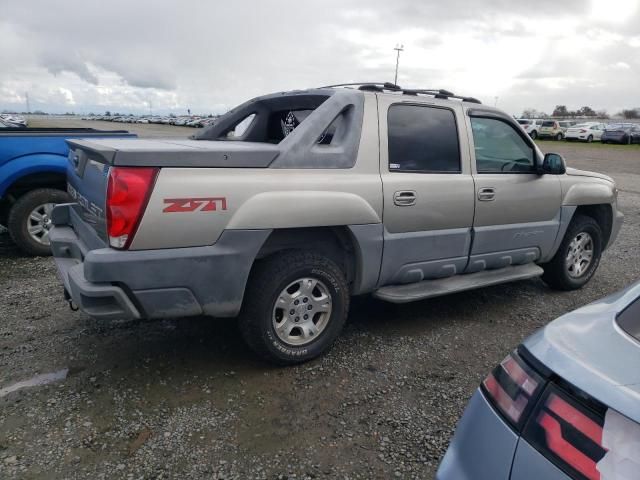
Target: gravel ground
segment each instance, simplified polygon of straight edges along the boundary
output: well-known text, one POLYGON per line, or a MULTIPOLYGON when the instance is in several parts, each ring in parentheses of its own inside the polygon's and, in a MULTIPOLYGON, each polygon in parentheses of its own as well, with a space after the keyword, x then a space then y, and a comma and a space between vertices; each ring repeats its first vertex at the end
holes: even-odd
POLYGON ((468 399, 487 372, 524 338, 559 315, 612 292, 640 278, 640 257, 636 254, 640 227, 640 148, 541 142, 543 149, 564 154, 571 166, 604 172, 614 177, 621 187, 620 206, 627 218, 617 243, 605 254, 595 278, 581 291, 565 293, 551 291, 539 279, 503 285, 402 306, 386 304, 367 298, 355 299, 345 332, 328 356, 295 368, 273 368, 255 359, 242 342, 233 321, 202 318, 152 322, 100 323, 66 307, 51 259, 22 257, 5 232, 0 235, 0 478, 208 478, 212 479, 393 478, 432 478, 468 399), (67 379, 6 394, 2 389, 42 373, 67 372, 67 379))

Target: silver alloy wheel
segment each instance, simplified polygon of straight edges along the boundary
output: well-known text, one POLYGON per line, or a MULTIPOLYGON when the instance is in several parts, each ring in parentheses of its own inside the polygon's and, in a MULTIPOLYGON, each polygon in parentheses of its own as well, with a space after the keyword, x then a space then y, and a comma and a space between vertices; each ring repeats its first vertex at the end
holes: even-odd
POLYGON ((52 203, 46 203, 38 206, 32 210, 27 220, 27 230, 31 238, 40 244, 48 246, 50 244, 49 237, 49 232, 52 226, 51 217, 51 213, 56 204, 52 203))
POLYGON ((280 340, 289 345, 296 346, 301 346, 312 342, 323 332, 329 322, 332 310, 332 299, 328 289, 324 283, 314 278, 300 278, 287 286, 278 296, 273 310, 272 323, 276 334, 280 340))
POLYGON ((581 232, 570 242, 566 262, 566 266, 569 276, 573 278, 578 278, 585 274, 592 262, 594 251, 594 245, 591 235, 585 232, 581 232))

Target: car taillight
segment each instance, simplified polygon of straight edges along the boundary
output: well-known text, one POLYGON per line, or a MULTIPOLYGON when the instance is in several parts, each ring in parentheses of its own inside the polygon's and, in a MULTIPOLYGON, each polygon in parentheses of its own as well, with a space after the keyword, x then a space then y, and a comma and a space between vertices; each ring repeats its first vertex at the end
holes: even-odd
POLYGON ((602 445, 604 417, 574 400, 554 387, 549 387, 527 426, 522 436, 539 451, 567 473, 573 478, 579 480, 600 480, 601 477, 596 465, 604 456, 607 451, 602 445))
POLYGON ((128 248, 134 236, 154 185, 159 169, 144 167, 112 167, 109 172, 106 202, 106 210, 107 230, 110 246, 122 249, 128 248))
POLYGON ((527 418, 527 413, 532 408, 544 385, 542 377, 531 368, 514 352, 505 358, 482 383, 482 388, 486 396, 513 426, 519 429, 527 418))

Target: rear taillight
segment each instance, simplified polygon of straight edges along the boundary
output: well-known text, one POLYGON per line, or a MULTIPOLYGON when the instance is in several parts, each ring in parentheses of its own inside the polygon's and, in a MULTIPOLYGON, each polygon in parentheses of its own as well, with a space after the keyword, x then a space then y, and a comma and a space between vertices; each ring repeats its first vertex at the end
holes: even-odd
POLYGON ((601 477, 596 465, 604 456, 607 451, 602 445, 604 417, 574 400, 556 388, 549 386, 544 396, 523 433, 523 437, 539 451, 576 480, 599 480, 601 477))
POLYGON ((533 406, 544 385, 542 377, 534 371, 514 352, 505 358, 482 383, 482 388, 488 398, 513 426, 519 429, 527 418, 527 414, 533 406))
POLYGON ((112 167, 109 172, 106 202, 106 210, 107 230, 110 246, 122 249, 128 248, 134 236, 145 209, 159 170, 155 168, 139 167, 112 167))

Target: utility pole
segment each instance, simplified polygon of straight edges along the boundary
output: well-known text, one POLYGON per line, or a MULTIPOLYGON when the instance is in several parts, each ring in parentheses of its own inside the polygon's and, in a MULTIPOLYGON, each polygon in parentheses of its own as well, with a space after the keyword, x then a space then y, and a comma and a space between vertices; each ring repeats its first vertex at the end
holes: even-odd
POLYGON ((151 101, 147 102, 149 103, 149 108, 150 116, 152 116, 152 103, 151 101))
POLYGON ((399 62, 400 52, 404 51, 404 49, 403 45, 399 44, 397 44, 395 48, 393 49, 397 51, 396 65, 395 74, 394 84, 397 85, 399 62))
POLYGON ((30 113, 30 108, 29 97, 28 92, 25 92, 25 97, 26 103, 27 113, 30 113))

